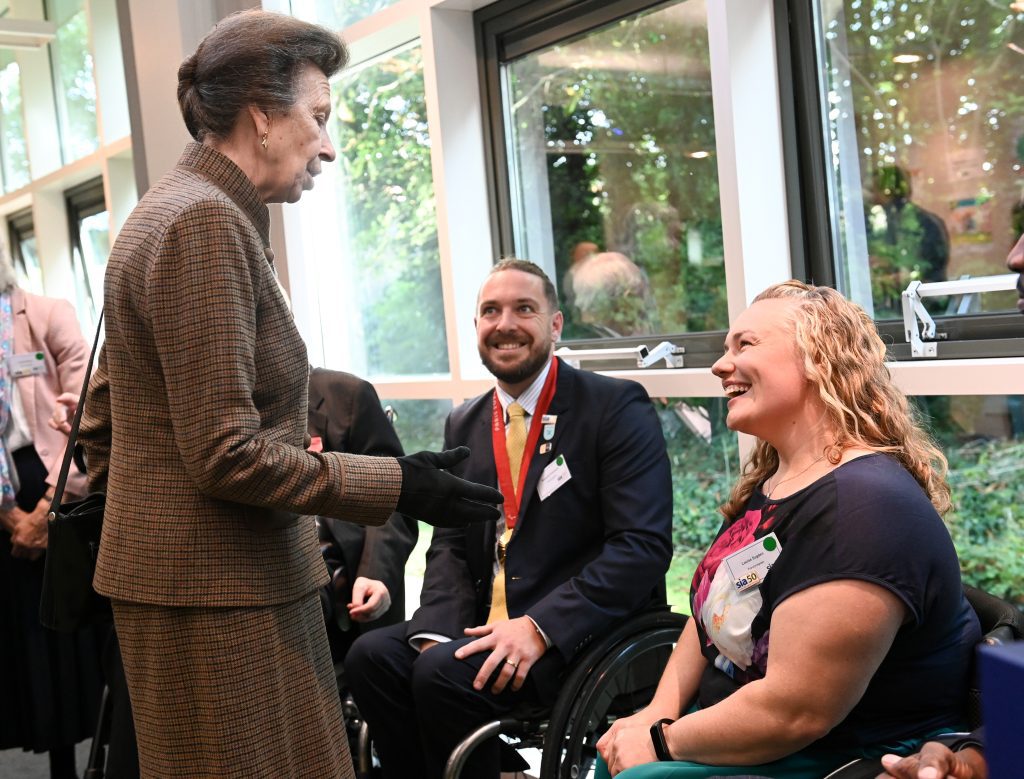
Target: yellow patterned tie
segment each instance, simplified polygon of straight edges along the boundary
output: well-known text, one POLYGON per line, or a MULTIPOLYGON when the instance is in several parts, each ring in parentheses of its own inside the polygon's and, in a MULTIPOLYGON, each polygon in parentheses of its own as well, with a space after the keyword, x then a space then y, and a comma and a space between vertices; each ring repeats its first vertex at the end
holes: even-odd
MULTIPOLYGON (((527 435, 525 420, 525 409, 514 401, 507 408, 509 419, 505 433, 506 447, 514 489, 518 489, 519 476, 527 435)), ((498 551, 499 567, 492 586, 492 601, 487 624, 508 619, 505 592, 505 550, 514 530, 506 526, 498 543, 498 551)))

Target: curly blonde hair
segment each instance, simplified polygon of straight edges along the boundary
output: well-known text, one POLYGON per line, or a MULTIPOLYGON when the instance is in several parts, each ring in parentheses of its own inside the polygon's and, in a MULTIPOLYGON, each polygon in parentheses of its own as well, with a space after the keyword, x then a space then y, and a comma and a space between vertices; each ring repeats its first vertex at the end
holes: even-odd
MULTIPOLYGON (((753 300, 785 299, 797 302, 791 320, 798 353, 802 357, 807 379, 815 386, 826 409, 828 427, 835 436, 835 442, 824 453, 832 464, 839 464, 844 450, 856 446, 891 455, 914 476, 941 515, 951 508, 946 458, 919 424, 917 414, 894 384, 885 363, 886 349, 871 319, 862 308, 846 299, 833 288, 809 285, 793 280, 770 286, 753 300)), ((727 501, 720 509, 728 521, 737 518, 755 488, 777 470, 779 462, 778 452, 765 441, 758 438, 753 453, 727 501)))

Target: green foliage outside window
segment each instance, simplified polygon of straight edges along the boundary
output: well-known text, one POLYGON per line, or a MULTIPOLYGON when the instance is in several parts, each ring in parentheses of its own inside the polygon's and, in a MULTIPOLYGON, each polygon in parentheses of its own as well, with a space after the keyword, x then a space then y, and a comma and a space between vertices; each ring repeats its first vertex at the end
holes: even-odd
POLYGON ((55 41, 50 45, 55 73, 55 90, 61 124, 62 145, 66 164, 92 153, 99 145, 96 111, 96 88, 94 78, 92 56, 89 47, 88 19, 81 0, 51 0, 47 5, 48 17, 55 20, 58 25, 55 41))
POLYGON ((677 612, 689 613, 689 589, 694 569, 715 537, 723 519, 717 508, 724 503, 736 479, 739 461, 737 436, 725 427, 726 406, 724 397, 703 399, 654 399, 665 437, 671 466, 673 490, 673 558, 666 580, 669 602, 677 612), (705 425, 699 432, 694 430, 689 419, 705 425))
POLYGON ((926 413, 931 432, 947 457, 954 509, 945 518, 959 555, 964 581, 1024 606, 1024 478, 1024 396, 956 397, 939 396, 916 400, 916 404, 926 413), (978 420, 999 421, 997 430, 978 430, 978 420))
POLYGON ((960 559, 965 582, 1017 603, 1024 608, 1024 480, 1021 476, 1024 459, 1024 441, 980 441, 952 451, 950 480, 956 505, 955 510, 947 519, 960 559))
POLYGON ((397 53, 367 67, 345 73, 332 85, 337 121, 335 140, 341 172, 340 201, 345 212, 346 248, 355 271, 352 282, 358 286, 361 318, 369 375, 443 374, 449 370, 443 306, 430 148, 420 48, 416 47, 397 53))
POLYGON ((2 160, 2 178, 4 191, 13 191, 29 182, 30 176, 24 130, 20 74, 20 70, 10 51, 0 51, 0 160, 2 160))

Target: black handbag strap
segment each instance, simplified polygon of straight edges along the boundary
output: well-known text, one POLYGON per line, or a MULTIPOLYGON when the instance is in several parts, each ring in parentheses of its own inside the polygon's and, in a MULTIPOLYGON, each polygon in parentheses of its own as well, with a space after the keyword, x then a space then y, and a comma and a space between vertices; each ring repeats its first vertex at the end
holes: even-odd
POLYGON ((55 487, 49 510, 50 516, 55 516, 60 506, 76 444, 80 425, 96 354, 100 335, 103 325, 103 310, 101 310, 91 352, 89 358, 77 407, 73 419, 58 480, 55 487))

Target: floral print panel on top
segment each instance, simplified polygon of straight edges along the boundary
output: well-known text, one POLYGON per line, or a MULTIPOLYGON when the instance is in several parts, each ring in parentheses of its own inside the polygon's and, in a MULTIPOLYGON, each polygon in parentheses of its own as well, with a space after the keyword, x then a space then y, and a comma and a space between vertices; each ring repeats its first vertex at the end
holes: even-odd
POLYGON ((717 648, 716 667, 740 683, 763 677, 766 672, 769 636, 767 631, 755 641, 752 634, 752 625, 763 604, 760 588, 756 587, 740 592, 734 587, 727 566, 722 564, 726 558, 774 530, 776 504, 768 504, 760 508, 749 510, 740 518, 724 529, 716 539, 695 572, 691 590, 691 605, 704 646, 717 648))

